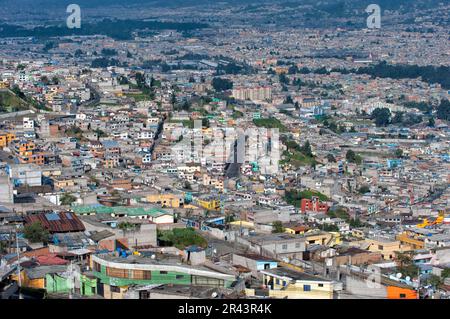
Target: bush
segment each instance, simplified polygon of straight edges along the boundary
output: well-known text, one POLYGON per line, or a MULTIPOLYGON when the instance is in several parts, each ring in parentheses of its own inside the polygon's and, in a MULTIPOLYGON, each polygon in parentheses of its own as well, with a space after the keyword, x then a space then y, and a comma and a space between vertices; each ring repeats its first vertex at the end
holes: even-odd
POLYGON ((40 222, 35 222, 24 227, 24 234, 25 238, 29 240, 31 243, 48 242, 49 237, 49 233, 43 226, 40 222))

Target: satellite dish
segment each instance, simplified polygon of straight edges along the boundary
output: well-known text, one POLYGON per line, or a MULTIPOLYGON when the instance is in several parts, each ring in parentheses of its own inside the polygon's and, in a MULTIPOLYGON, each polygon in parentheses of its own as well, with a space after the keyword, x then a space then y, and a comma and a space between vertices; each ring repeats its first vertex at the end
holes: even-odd
POLYGON ((404 279, 406 279, 406 281, 410 281, 412 279, 408 276, 404 279))
POLYGON ((217 292, 213 292, 211 295, 212 298, 216 298, 218 296, 217 292))
POLYGON ((402 276, 402 274, 401 273, 397 273, 396 276, 399 280, 402 276))
POLYGON ((156 257, 156 255, 154 253, 152 256, 151 254, 151 259, 153 259, 153 261, 156 257))

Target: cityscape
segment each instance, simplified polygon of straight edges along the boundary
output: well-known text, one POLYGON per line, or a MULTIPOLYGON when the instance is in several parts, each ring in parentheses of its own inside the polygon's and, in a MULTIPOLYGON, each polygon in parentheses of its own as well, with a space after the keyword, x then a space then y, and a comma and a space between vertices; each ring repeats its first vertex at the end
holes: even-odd
MULTIPOLYGON (((316 299, 450 299, 450 1, 315 0, 166 0, 0 0, 0 299, 200 299, 239 300, 316 299)), ((228 313, 271 313, 263 304, 247 304, 248 308, 229 307, 228 313)), ((213 308, 183 304, 178 313, 214 314, 213 308)))

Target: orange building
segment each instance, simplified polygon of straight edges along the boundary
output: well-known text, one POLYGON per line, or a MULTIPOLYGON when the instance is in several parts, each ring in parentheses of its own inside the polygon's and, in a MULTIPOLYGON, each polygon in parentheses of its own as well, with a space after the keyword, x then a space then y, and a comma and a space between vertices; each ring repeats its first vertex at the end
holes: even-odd
POLYGON ((393 286, 387 286, 386 288, 387 294, 387 298, 390 299, 418 299, 418 294, 416 293, 418 292, 413 289, 404 288, 393 286))
POLYGON ((0 148, 6 147, 6 146, 14 140, 16 139, 16 138, 15 134, 9 133, 1 133, 0 136, 0 148))
POLYGON ((25 164, 31 164, 44 165, 45 159, 44 154, 36 151, 36 147, 35 143, 31 141, 22 140, 20 141, 16 141, 13 146, 13 150, 15 154, 18 158, 20 163, 25 164))

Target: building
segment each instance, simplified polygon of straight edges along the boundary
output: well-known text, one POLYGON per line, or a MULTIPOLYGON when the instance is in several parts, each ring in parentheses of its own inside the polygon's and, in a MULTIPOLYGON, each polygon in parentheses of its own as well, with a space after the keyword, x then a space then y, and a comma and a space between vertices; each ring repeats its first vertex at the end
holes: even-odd
POLYGON ((312 199, 307 199, 305 198, 301 199, 301 210, 303 213, 311 211, 312 212, 320 212, 324 213, 328 212, 329 208, 329 206, 325 203, 321 203, 319 199, 318 198, 313 196, 312 199))
POLYGON ((145 285, 172 284, 192 286, 229 287, 235 282, 235 276, 223 273, 200 266, 190 266, 186 264, 182 264, 179 258, 169 258, 164 256, 150 257, 130 256, 127 258, 119 257, 109 254, 92 255, 92 267, 94 275, 100 282, 98 293, 105 298, 110 299, 122 299, 129 286, 136 285, 145 285))
MULTIPOLYGON (((307 299, 333 299, 335 294, 334 292, 338 287, 334 281, 311 275, 288 268, 282 267, 260 271, 263 276, 263 284, 268 288, 268 298, 307 299)), ((250 289, 246 289, 246 293, 248 296, 255 295, 255 291, 250 289)))
POLYGON ((42 186, 42 171, 38 165, 32 164, 13 164, 11 165, 7 165, 6 170, 12 182, 15 187, 24 185, 33 186, 42 186))
POLYGON ((13 203, 14 201, 13 186, 8 176, 4 174, 0 173, 0 203, 13 203))
POLYGON ((272 99, 272 91, 271 87, 267 86, 262 86, 264 87, 252 87, 248 88, 244 87, 238 87, 233 89, 232 91, 232 95, 235 99, 242 100, 263 101, 272 99))
POLYGON ((16 139, 16 135, 12 133, 0 133, 0 148, 3 148, 9 145, 12 141, 16 139))

